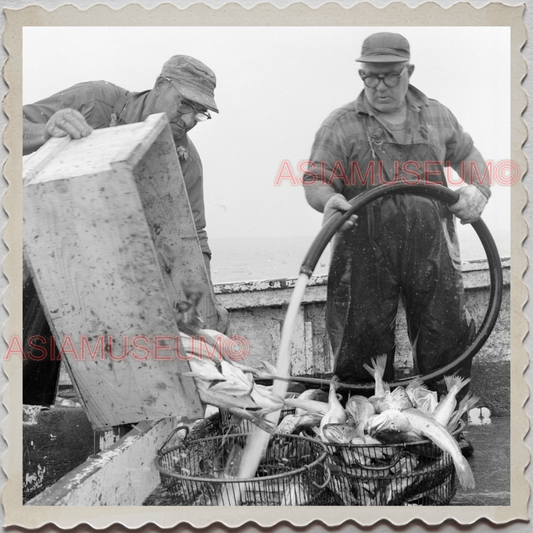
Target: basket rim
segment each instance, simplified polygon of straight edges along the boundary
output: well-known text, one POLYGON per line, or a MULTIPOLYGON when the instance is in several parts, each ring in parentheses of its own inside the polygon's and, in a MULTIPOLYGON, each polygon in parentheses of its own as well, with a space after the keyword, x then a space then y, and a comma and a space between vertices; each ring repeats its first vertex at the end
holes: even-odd
MULTIPOLYGON (((400 443, 393 443, 389 444, 385 443, 363 444, 341 443, 333 443, 331 442, 325 443, 326 448, 328 446, 346 448, 354 449, 359 448, 379 448, 392 447, 407 448, 411 446, 415 446, 431 444, 435 444, 431 439, 428 438, 417 441, 408 442, 400 443)), ((454 431, 450 433, 452 436, 456 436, 458 434, 463 431, 466 425, 464 421, 460 420, 458 427, 454 431)))
MULTIPOLYGON (((159 472, 168 476, 182 480, 198 482, 205 482, 217 484, 236 483, 247 483, 270 480, 279 479, 292 476, 308 471, 312 468, 319 465, 326 469, 324 462, 329 453, 325 444, 318 440, 312 438, 299 435, 292 435, 276 434, 272 437, 296 439, 308 441, 313 444, 319 444, 322 448, 322 454, 311 463, 300 468, 279 474, 250 478, 208 478, 179 474, 166 470, 160 463, 164 456, 178 449, 183 448, 183 444, 175 446, 157 455, 154 461, 155 465, 159 472)), ((208 437, 188 440, 189 443, 193 443, 230 437, 250 437, 253 432, 246 432, 237 434, 221 435, 208 437)))

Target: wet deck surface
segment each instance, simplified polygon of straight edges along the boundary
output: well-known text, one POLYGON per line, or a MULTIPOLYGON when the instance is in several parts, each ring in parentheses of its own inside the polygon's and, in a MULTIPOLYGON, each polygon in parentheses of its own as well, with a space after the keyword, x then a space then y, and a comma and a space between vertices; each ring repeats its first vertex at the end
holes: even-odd
POLYGON ((510 418, 493 418, 491 425, 471 426, 465 431, 465 435, 474 447, 474 454, 469 460, 476 483, 476 489, 466 492, 459 489, 451 504, 461 506, 510 506, 510 418))
MULTIPOLYGON (((473 491, 464 492, 460 487, 449 505, 456 506, 505 506, 510 505, 510 418, 493 418, 491 424, 469 427, 465 434, 474 447, 474 454, 468 459, 475 477, 476 487, 473 491)), ((176 505, 172 497, 163 486, 159 485, 142 505, 155 506, 161 506, 176 505)))

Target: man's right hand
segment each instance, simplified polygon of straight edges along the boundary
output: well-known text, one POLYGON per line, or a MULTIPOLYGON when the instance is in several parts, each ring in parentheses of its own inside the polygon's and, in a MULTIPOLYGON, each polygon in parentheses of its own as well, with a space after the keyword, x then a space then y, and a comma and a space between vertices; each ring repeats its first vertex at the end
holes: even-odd
MULTIPOLYGON (((351 208, 351 204, 347 201, 343 195, 339 194, 335 194, 329 198, 324 207, 323 226, 327 223, 332 216, 339 212, 343 213, 351 208)), ((341 226, 340 231, 346 231, 344 230, 352 229, 357 226, 357 221, 358 217, 354 214, 341 226)))
POLYGON ((45 127, 45 141, 49 140, 52 137, 63 137, 69 135, 74 139, 77 139, 88 136, 93 130, 89 125, 83 115, 76 110, 68 108, 57 111, 48 121, 45 127))

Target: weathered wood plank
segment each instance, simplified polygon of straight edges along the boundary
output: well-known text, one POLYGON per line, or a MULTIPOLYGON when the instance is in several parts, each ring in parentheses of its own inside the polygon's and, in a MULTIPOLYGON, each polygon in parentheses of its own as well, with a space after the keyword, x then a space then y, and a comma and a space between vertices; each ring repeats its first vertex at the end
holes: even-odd
MULTIPOLYGON (((207 328, 216 329, 217 319, 214 303, 214 292, 209 282, 186 191, 172 137, 169 130, 163 132, 151 145, 149 151, 133 166, 127 162, 135 176, 145 215, 148 222, 171 303, 184 299, 182 287, 195 283, 203 288, 204 295, 197 308, 207 328), (180 172, 180 180, 176 176, 176 171, 180 172)), ((113 163, 114 168, 119 169, 120 163, 113 163)))
POLYGON ((67 474, 56 483, 26 503, 32 506, 54 506, 77 505, 88 506, 111 505, 140 505, 160 482, 160 477, 154 463, 157 452, 177 423, 172 419, 164 419, 159 421, 139 423, 134 429, 107 450, 92 456, 84 463, 67 474))
MULTIPOLYGON (((63 346, 69 371, 94 429, 172 416, 198 417, 202 415, 202 407, 192 379, 180 376, 190 369, 187 362, 177 357, 176 348, 179 333, 173 310, 174 297, 164 279, 136 179, 127 165, 104 165, 98 147, 111 156, 118 153, 117 128, 95 131, 88 138, 70 142, 64 151, 41 170, 24 189, 24 245, 40 298, 57 341, 63 346), (91 161, 96 172, 83 174, 79 166, 70 168, 78 151, 83 154, 83 162, 91 161)), ((141 139, 147 135, 147 125, 122 126, 130 129, 121 142, 134 148, 142 146, 141 139)), ((166 232, 171 233, 174 220, 170 219, 166 232)), ((156 170, 149 178, 154 181, 160 178, 156 170)), ((170 131, 163 116, 166 127, 163 133, 170 137, 170 131)), ((181 227, 174 227, 176 233, 180 234, 181 227)), ((165 195, 175 192, 166 188, 165 195)), ((159 158, 166 155, 159 151, 159 158)))

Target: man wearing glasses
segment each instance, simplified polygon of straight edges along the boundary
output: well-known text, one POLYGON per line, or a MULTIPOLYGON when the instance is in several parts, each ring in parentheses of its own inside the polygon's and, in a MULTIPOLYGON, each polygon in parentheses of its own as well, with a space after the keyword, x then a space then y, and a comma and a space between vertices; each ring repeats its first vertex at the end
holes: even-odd
MULTIPOLYGON (((415 67, 410 62, 410 45, 402 35, 383 32, 369 36, 363 43, 359 74, 365 87, 356 100, 333 112, 324 122, 316 135, 308 169, 303 179, 308 204, 324 214, 324 221, 337 211, 345 212, 349 207, 348 201, 368 189, 389 182, 446 184, 447 165, 457 171, 467 185, 459 189, 460 201, 449 207, 433 200, 407 194, 389 195, 369 205, 345 224, 335 238, 329 275, 326 320, 335 360, 334 373, 344 382, 364 382, 373 379, 362 365, 378 355, 388 354, 385 380, 394 381, 395 323, 400 296, 406 308, 409 336, 413 347, 415 372, 425 375, 455 360, 472 341, 476 327, 466 308, 460 265, 459 248, 454 225, 454 214, 465 224, 479 219, 490 195, 489 184, 480 182, 485 170, 485 162, 470 137, 461 127, 452 113, 440 103, 430 99, 409 83, 415 67)), ((456 371, 466 379, 471 375, 471 360, 456 371)), ((446 392, 441 382, 436 388, 440 394, 446 392)))
MULTIPOLYGON (((32 153, 52 137, 62 137, 68 135, 75 139, 87 136, 95 129, 144 121, 150 114, 165 112, 169 120, 200 244, 209 277, 211 253, 207 239, 203 189, 203 170, 198 152, 187 134, 197 123, 211 118, 210 111, 219 113, 214 98, 216 79, 214 72, 199 60, 186 55, 177 55, 166 61, 153 88, 143 92, 133 93, 105 81, 94 81, 81 83, 33 104, 23 106, 23 155, 32 153)), ((228 329, 228 312, 221 305, 216 305, 218 318, 217 329, 223 333, 228 329)))

